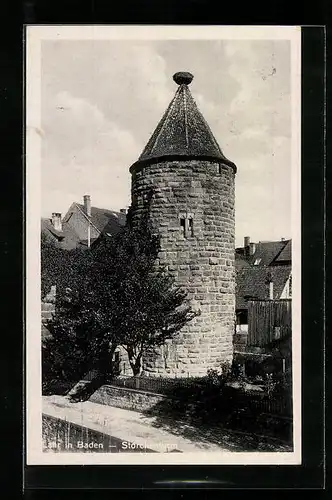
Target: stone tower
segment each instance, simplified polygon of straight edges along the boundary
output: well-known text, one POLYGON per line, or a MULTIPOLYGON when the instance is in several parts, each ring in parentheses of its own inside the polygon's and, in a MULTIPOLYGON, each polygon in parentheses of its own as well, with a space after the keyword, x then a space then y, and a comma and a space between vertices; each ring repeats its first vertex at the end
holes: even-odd
POLYGON ((146 374, 183 377, 205 375, 209 368, 220 368, 221 364, 232 359, 232 339, 234 331, 235 307, 235 212, 234 207, 236 166, 224 156, 209 127, 196 105, 188 87, 194 76, 186 72, 179 72, 172 76, 178 87, 174 97, 139 158, 130 168, 132 176, 132 208, 134 217, 139 216, 145 195, 153 188, 154 194, 151 206, 151 217, 161 236, 161 248, 159 260, 175 278, 177 284, 185 288, 193 307, 200 310, 201 314, 183 328, 179 334, 156 354, 146 356, 142 365, 146 374))

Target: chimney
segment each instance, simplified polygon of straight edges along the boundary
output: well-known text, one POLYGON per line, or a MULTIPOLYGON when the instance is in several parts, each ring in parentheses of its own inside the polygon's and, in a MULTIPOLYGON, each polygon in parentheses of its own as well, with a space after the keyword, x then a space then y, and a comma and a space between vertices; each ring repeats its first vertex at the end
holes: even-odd
POLYGON ((256 248, 256 244, 254 243, 249 243, 249 254, 250 256, 254 255, 256 248))
POLYGON ((274 296, 273 286, 273 282, 272 279, 269 283, 269 299, 272 300, 273 300, 274 296))
POLYGON ((52 213, 52 224, 57 231, 62 231, 62 226, 61 213, 52 213))
POLYGON ((84 210, 87 216, 90 217, 91 217, 91 202, 90 195, 84 195, 83 200, 84 198, 84 210))
POLYGON ((244 257, 247 258, 249 257, 250 253, 250 238, 249 236, 245 236, 244 239, 244 257))

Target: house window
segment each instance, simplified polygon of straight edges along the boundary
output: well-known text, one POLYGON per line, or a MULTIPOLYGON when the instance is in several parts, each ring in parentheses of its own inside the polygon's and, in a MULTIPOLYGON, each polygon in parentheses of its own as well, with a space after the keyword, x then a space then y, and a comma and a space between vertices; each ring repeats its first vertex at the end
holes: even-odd
POLYGON ((246 310, 241 310, 236 312, 236 333, 240 334, 241 333, 248 333, 248 311, 246 310))
POLYGON ((257 258, 254 262, 254 264, 255 266, 260 264, 261 260, 261 258, 257 258))
POLYGON ((248 311, 246 310, 242 310, 237 313, 237 324, 240 325, 247 325, 248 323, 248 311))

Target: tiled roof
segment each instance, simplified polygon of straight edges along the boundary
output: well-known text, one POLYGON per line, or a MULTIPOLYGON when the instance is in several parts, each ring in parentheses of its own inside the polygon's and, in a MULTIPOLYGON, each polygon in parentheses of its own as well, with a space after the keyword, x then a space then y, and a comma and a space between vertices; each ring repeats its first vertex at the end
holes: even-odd
MULTIPOLYGON (((125 225, 126 219, 126 214, 124 213, 95 207, 91 207, 91 215, 90 219, 93 225, 102 233, 107 233, 114 234, 119 231, 121 227, 125 225)), ((77 204, 77 205, 84 213, 84 204, 77 204)))
POLYGON ((292 241, 290 240, 288 240, 286 245, 281 252, 277 257, 275 260, 276 263, 289 262, 292 260, 292 241))
POLYGON ((255 253, 252 256, 248 257, 248 261, 250 264, 254 264, 256 260, 262 259, 258 263, 261 266, 268 266, 273 264, 271 263, 275 260, 285 247, 289 241, 268 241, 266 242, 262 242, 256 243, 255 253))
POLYGON ((142 162, 161 159, 167 157, 194 157, 214 159, 230 165, 236 170, 235 165, 226 158, 220 148, 209 126, 198 109, 189 89, 188 86, 193 77, 190 73, 176 73, 173 78, 179 86, 174 97, 156 128, 138 160, 131 168, 142 162))
MULTIPOLYGON (((58 247, 69 250, 79 246, 84 247, 88 247, 88 241, 85 239, 80 239, 71 224, 67 224, 66 220, 63 220, 62 225, 62 231, 56 231, 50 219, 42 218, 41 223, 41 232, 47 241, 54 243, 58 247)), ((102 234, 112 235, 117 233, 121 227, 125 225, 126 219, 126 214, 123 213, 95 207, 91 207, 91 222, 100 232, 102 234)), ((77 205, 84 214, 84 206, 81 204, 77 204, 77 205)), ((91 238, 91 243, 93 243, 95 239, 91 238)))
POLYGON ((61 248, 69 250, 75 248, 79 243, 79 238, 75 231, 67 224, 63 223, 61 232, 54 229, 54 227, 50 219, 42 218, 41 221, 41 233, 48 242, 52 243, 61 248))
POLYGON ((291 265, 277 266, 254 266, 244 267, 240 264, 240 259, 235 259, 236 271, 236 309, 247 309, 247 300, 251 298, 258 299, 269 299, 269 279, 272 278, 273 282, 273 288, 274 298, 279 298, 283 290, 291 271, 291 265))
POLYGON ((251 268, 251 266, 247 260, 240 254, 236 252, 235 255, 236 269, 249 268, 251 268))

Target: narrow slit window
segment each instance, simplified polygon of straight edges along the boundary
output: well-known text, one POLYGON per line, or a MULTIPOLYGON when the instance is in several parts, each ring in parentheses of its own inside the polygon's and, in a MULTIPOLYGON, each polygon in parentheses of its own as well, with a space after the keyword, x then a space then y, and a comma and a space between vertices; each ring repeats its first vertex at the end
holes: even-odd
POLYGON ((180 218, 180 224, 182 228, 183 232, 183 235, 186 236, 186 219, 184 218, 180 218))
POLYGON ((191 218, 189 218, 188 222, 189 236, 193 237, 194 235, 194 230, 193 219, 191 218))
POLYGON ((180 216, 179 221, 180 219, 180 225, 183 231, 183 236, 186 238, 195 236, 194 235, 194 224, 193 217, 190 215, 186 215, 184 216, 180 216))
POLYGON ((218 164, 218 172, 220 176, 222 173, 222 164, 218 164))

